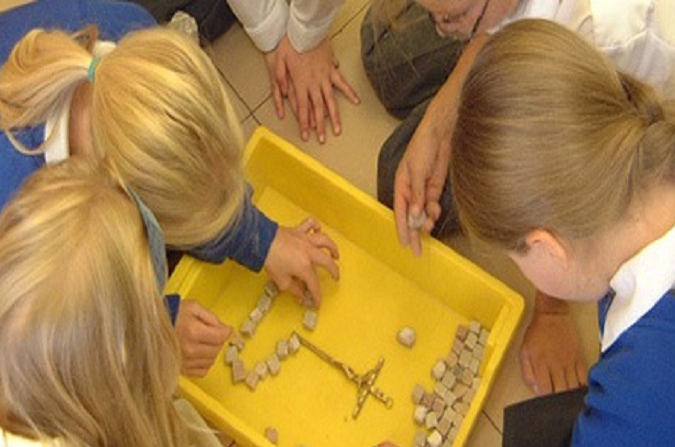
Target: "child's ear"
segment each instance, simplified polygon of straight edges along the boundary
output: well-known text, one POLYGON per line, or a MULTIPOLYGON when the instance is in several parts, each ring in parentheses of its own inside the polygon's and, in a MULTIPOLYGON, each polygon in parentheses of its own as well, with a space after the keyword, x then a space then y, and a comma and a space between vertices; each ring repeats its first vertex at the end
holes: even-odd
POLYGON ((568 251, 563 243, 559 238, 549 231, 542 229, 537 229, 529 232, 525 237, 525 242, 528 248, 528 252, 536 258, 549 262, 553 261, 565 270, 567 269, 569 258, 568 251))

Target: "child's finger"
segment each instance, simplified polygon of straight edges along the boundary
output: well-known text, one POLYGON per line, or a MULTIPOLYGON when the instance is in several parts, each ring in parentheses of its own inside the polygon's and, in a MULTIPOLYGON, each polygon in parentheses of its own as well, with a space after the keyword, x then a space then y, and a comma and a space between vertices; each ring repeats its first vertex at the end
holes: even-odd
POLYGON ((404 246, 410 245, 410 232, 407 225, 407 219, 409 207, 409 203, 407 191, 403 191, 404 187, 406 189, 408 187, 400 186, 395 190, 394 199, 394 215, 400 243, 404 246))
POLYGON ((333 88, 331 84, 327 82, 322 87, 323 93, 323 97, 327 107, 328 115, 329 115, 334 136, 335 135, 339 135, 341 132, 341 124, 339 112, 335 99, 333 92, 333 88))
POLYGON ((311 259, 313 265, 317 265, 322 267, 328 271, 334 280, 339 280, 339 268, 332 257, 328 255, 324 250, 316 249, 311 251, 310 255, 311 259))
POLYGON ((574 367, 570 368, 565 368, 566 390, 570 390, 575 389, 579 387, 579 382, 574 367))
POLYGON ((310 89, 310 96, 314 113, 313 114, 316 124, 316 128, 319 141, 322 145, 324 143, 326 138, 325 133, 325 117, 324 100, 320 88, 316 87, 310 89))
POLYGON ((212 362, 220 351, 220 346, 216 346, 208 344, 193 343, 186 346, 184 346, 182 350, 183 355, 186 360, 192 362, 204 361, 208 361, 212 362))
POLYGON ((321 226, 320 222, 316 219, 312 217, 308 217, 297 227, 301 232, 306 233, 311 232, 309 231, 316 232, 321 232, 321 226))
POLYGON ((300 127, 301 135, 303 141, 308 141, 309 137, 309 101, 307 95, 302 93, 297 94, 298 108, 298 119, 300 127))
POLYGON ((556 368, 553 370, 549 370, 549 374, 551 378, 552 385, 553 387, 552 392, 557 392, 555 393, 566 391, 568 388, 566 377, 565 370, 564 368, 556 368))
POLYGON ((356 105, 360 104, 360 98, 356 92, 346 80, 343 76, 339 71, 335 71, 331 77, 332 84, 338 89, 346 96, 349 101, 356 105))
POLYGON ((415 256, 421 256, 422 252, 421 242, 421 238, 419 230, 409 230, 410 245, 413 252, 415 256))
POLYGON ((525 354, 521 354, 521 366, 523 378, 525 382, 533 391, 537 395, 539 394, 536 377, 534 371, 534 369, 529 356, 525 354))
MULTIPOLYGON (((321 301, 321 295, 320 284, 316 272, 311 267, 300 272, 298 277, 304 282, 306 288, 314 299, 315 307, 319 308, 321 301)), ((299 296, 303 297, 304 293, 304 289, 299 296)))
POLYGON ((272 82, 272 91, 274 104, 277 115, 279 119, 284 119, 285 113, 282 94, 279 86, 276 82, 272 82))
POLYGON ((587 379, 588 373, 586 367, 584 363, 580 361, 576 361, 575 364, 576 373, 578 380, 579 386, 583 386, 587 385, 587 379))
POLYGON ((310 242, 315 246, 319 248, 323 248, 328 250, 334 259, 339 259, 339 252, 337 244, 327 235, 324 233, 314 233, 309 235, 308 235, 310 242))
POLYGON ((227 328, 231 333, 231 327, 221 322, 219 318, 212 312, 203 307, 199 303, 195 302, 196 305, 191 309, 194 316, 198 318, 207 325, 215 327, 227 328))

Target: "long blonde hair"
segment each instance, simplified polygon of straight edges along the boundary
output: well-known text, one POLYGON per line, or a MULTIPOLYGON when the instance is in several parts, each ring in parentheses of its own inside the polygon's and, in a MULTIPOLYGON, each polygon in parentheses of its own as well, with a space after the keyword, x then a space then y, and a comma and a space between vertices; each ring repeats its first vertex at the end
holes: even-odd
MULTIPOLYGON (((226 229, 239 214, 244 194, 244 183, 241 165, 243 146, 242 133, 219 74, 206 54, 188 38, 170 29, 154 28, 127 34, 115 48, 95 65, 91 109, 91 127, 94 151, 98 157, 107 159, 120 176, 134 188, 156 216, 165 234, 167 244, 178 247, 189 247, 212 240, 226 229)), ((15 47, 0 72, 0 124, 20 151, 34 153, 45 149, 28 150, 12 137, 11 131, 43 122, 60 110, 82 83, 87 81, 92 54, 73 37, 62 32, 37 29, 28 33, 15 47)))
POLYGON ((588 236, 611 225, 623 216, 632 200, 656 182, 675 180, 675 118, 672 107, 660 102, 650 87, 626 75, 617 72, 611 61, 576 34, 555 23, 538 20, 522 20, 494 35, 479 54, 463 86, 452 148, 450 171, 455 197, 464 226, 478 238, 510 250, 525 251, 524 236, 533 229, 543 228, 572 239, 588 236))
POLYGON ((179 371, 178 346, 155 278, 144 227, 137 209, 121 187, 91 161, 73 157, 65 162, 38 170, 0 214, 0 395, 0 426, 7 431, 38 440, 57 439, 71 446, 185 446, 185 435, 171 402, 179 371))

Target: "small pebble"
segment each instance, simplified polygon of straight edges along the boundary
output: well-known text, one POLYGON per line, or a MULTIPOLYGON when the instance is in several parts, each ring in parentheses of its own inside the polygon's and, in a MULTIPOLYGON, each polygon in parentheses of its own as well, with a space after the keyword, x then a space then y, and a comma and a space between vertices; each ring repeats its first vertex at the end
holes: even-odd
POLYGON ((487 345, 487 343, 489 336, 489 330, 488 332, 485 328, 481 328, 479 339, 478 341, 480 345, 485 346, 487 345))
POLYGON ((263 316, 263 314, 260 309, 256 307, 251 312, 249 316, 250 320, 257 324, 258 323, 262 320, 263 316))
POLYGON ((301 345, 298 337, 295 333, 291 335, 291 336, 287 343, 289 352, 292 354, 296 353, 300 348, 301 345))
POLYGON ((397 337, 399 343, 411 349, 414 345, 416 340, 416 334, 414 330, 409 327, 404 327, 398 332, 397 337))
POLYGON ((481 327, 480 323, 476 320, 471 320, 469 324, 469 331, 474 333, 477 335, 481 334, 480 333, 481 327))
POLYGON ((437 361, 432 370, 432 375, 434 379, 438 381, 442 379, 446 371, 446 363, 442 360, 438 360, 440 361, 437 361))
POLYGON ((412 395, 412 400, 414 404, 419 405, 421 402, 425 392, 425 390, 423 386, 419 384, 417 384, 413 390, 412 395))
POLYGON ((277 355, 280 360, 284 360, 288 357, 289 353, 288 344, 286 340, 280 340, 277 342, 276 353, 277 355))
POLYGON ((418 230, 422 228, 427 218, 426 213, 422 211, 415 216, 411 214, 408 215, 407 222, 408 227, 413 230, 418 230))
POLYGON ((279 290, 276 284, 271 280, 270 280, 265 284, 264 289, 265 294, 269 296, 270 298, 274 298, 279 294, 279 290))
POLYGON ((426 436, 425 432, 421 431, 418 431, 415 436, 415 447, 425 447, 426 443, 426 436))
POLYGON ((226 349, 225 356, 225 363, 231 366, 233 362, 238 359, 239 351, 236 346, 232 345, 231 345, 226 349))
POLYGON ((240 326, 240 331, 243 335, 248 337, 252 337, 255 332, 256 326, 254 322, 250 319, 248 319, 240 326))
POLYGON ((478 341, 478 336, 474 333, 472 332, 467 335, 466 341, 465 339, 465 344, 469 349, 473 350, 476 345, 477 345, 478 341))
POLYGON ((245 365, 243 361, 237 358, 232 364, 232 379, 233 383, 238 383, 244 381, 246 377, 246 372, 245 365))
POLYGON ((231 346, 235 346, 239 351, 242 351, 245 345, 245 341, 241 334, 239 332, 235 332, 230 339, 229 343, 231 346))
POLYGON ((251 370, 247 375, 245 381, 246 385, 248 386, 250 390, 254 391, 256 389, 259 379, 259 377, 255 370, 251 370))
POLYGON ((259 309, 262 314, 266 314, 270 311, 272 303, 272 298, 267 295, 268 294, 263 294, 259 299, 257 308, 259 309))
POLYGON ((426 414, 425 421, 425 427, 430 430, 436 427, 437 425, 438 420, 436 414, 433 412, 429 412, 426 414))
POLYGON ((258 376, 260 380, 263 380, 267 378, 268 372, 268 367, 266 363, 267 362, 258 362, 255 367, 254 370, 255 372, 258 376))
POLYGON ((429 436, 427 439, 427 441, 430 447, 440 447, 443 441, 443 437, 441 435, 438 431, 434 430, 429 436))
POLYGON ((265 430, 265 436, 272 444, 277 445, 278 443, 278 437, 279 437, 277 429, 273 427, 267 427, 265 430))
POLYGON ((426 407, 422 405, 418 405, 415 407, 414 414, 414 419, 417 424, 423 424, 425 421, 428 411, 427 407, 426 407))
POLYGON ((280 369, 280 363, 279 359, 276 354, 272 354, 267 360, 266 362, 268 367, 268 369, 271 375, 275 376, 279 373, 280 369))
POLYGON ((316 327, 317 323, 317 315, 315 311, 310 309, 308 309, 305 313, 304 317, 303 322, 304 327, 310 331, 314 331, 316 327))
POLYGON ((464 341, 465 340, 468 333, 468 327, 463 325, 459 325, 456 334, 456 338, 460 340, 460 341, 464 341))

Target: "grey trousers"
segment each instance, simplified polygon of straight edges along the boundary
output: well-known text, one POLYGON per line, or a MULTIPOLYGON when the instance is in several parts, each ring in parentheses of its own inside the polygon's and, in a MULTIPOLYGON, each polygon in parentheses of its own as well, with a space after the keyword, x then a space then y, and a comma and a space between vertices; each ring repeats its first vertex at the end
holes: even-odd
MULTIPOLYGON (((424 9, 411 0, 408 7, 399 18, 399 26, 393 27, 378 23, 368 11, 361 27, 361 50, 363 64, 367 75, 379 99, 391 114, 403 120, 381 148, 378 159, 377 188, 378 200, 393 209, 394 182, 395 172, 413 134, 423 116, 430 101, 452 71, 464 45, 457 40, 439 37, 433 23, 424 9)), ((459 227, 450 185, 446 184, 441 199, 442 214, 432 233, 438 237, 456 231, 459 227)))

